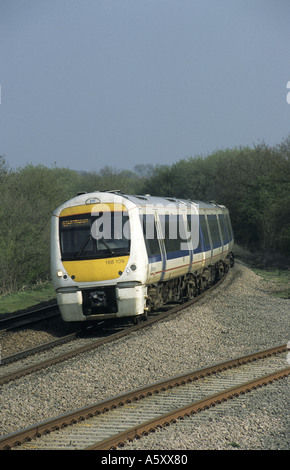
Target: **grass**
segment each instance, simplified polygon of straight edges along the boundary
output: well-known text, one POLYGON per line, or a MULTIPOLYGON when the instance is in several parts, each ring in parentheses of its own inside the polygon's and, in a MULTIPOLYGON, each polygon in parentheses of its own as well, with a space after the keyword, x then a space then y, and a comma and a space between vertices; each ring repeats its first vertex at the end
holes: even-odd
POLYGON ((258 275, 262 277, 265 281, 274 282, 277 287, 277 291, 273 293, 274 296, 279 298, 290 299, 290 270, 280 270, 277 268, 272 268, 262 269, 252 268, 253 271, 258 275))
POLYGON ((31 288, 28 288, 24 290, 14 293, 0 296, 0 314, 6 313, 10 313, 15 311, 25 309, 32 306, 42 302, 47 301, 55 297, 55 293, 52 285, 48 282, 46 282, 31 288))
POLYGON ((272 295, 279 298, 290 299, 290 278, 289 259, 285 258, 283 260, 276 257, 272 253, 272 258, 269 254, 263 256, 261 253, 252 253, 240 246, 236 244, 234 249, 235 257, 244 262, 258 275, 262 277, 266 281, 271 282, 275 284, 276 288, 272 295), (274 266, 274 260, 276 263, 274 266))
POLYGON ((238 443, 234 442, 230 443, 227 445, 230 446, 234 448, 240 448, 241 447, 238 443))

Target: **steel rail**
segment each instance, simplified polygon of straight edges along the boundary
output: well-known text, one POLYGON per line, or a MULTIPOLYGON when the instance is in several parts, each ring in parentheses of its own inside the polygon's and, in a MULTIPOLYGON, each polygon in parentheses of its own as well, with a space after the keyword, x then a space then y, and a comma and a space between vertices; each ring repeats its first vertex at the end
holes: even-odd
POLYGON ((159 427, 164 427, 176 422, 178 419, 182 419, 191 415, 197 413, 240 395, 242 393, 250 392, 252 390, 258 387, 266 385, 280 378, 283 378, 290 374, 290 366, 273 373, 268 374, 264 376, 228 389, 222 392, 217 393, 170 412, 162 416, 151 420, 106 439, 86 448, 86 450, 114 450, 119 447, 123 447, 127 441, 131 441, 136 438, 140 438, 154 431, 159 427))
POLYGON ((25 310, 6 314, 0 314, 0 331, 6 331, 22 326, 45 320, 51 317, 55 316, 60 315, 57 304, 56 302, 43 306, 31 307, 25 310), (52 311, 49 313, 50 309, 52 311))
MULTIPOLYGON (((204 377, 212 375, 224 370, 237 367, 244 364, 285 352, 287 349, 287 344, 283 344, 271 348, 212 365, 161 381, 155 383, 96 403, 29 427, 0 438, 0 449, 8 449, 40 436, 87 419, 127 404, 172 388, 184 385, 204 377)), ((163 426, 179 418, 204 409, 242 393, 247 392, 253 389, 290 374, 290 366, 271 373, 207 397, 203 399, 166 414, 161 417, 146 422, 87 448, 90 449, 109 449, 121 445, 128 439, 132 439, 140 434, 149 432, 159 426, 163 426)))
MULTIPOLYGON (((76 331, 76 332, 63 336, 55 340, 46 342, 36 346, 13 354, 9 356, 5 356, 1 358, 1 366, 7 365, 17 361, 28 357, 44 351, 48 351, 48 350, 60 345, 64 344, 77 338, 81 331, 76 331)), ((1 385, 1 378, 0 383, 1 385)))
MULTIPOLYGON (((156 314, 150 318, 150 317, 145 321, 124 329, 118 332, 103 338, 101 338, 94 340, 88 344, 78 347, 68 352, 62 353, 56 356, 17 370, 0 377, 0 385, 2 385, 9 382, 52 365, 62 362, 78 355, 89 351, 107 343, 115 341, 139 330, 143 328, 146 328, 177 313, 201 300, 222 284, 226 278, 229 270, 221 279, 212 286, 196 297, 188 301, 163 312, 156 314)), ((56 345, 56 339, 55 341, 46 343, 37 347, 39 351, 50 349, 56 345)), ((11 362, 9 356, 3 358, 3 362, 7 363, 11 362)), ((33 348, 31 353, 34 354, 38 351, 33 348)), ((26 358, 30 352, 26 350, 26 358)))

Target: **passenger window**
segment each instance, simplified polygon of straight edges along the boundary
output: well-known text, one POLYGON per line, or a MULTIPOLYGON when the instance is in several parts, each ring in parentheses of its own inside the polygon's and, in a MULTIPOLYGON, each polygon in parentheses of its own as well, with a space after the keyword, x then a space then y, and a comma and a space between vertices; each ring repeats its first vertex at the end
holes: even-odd
POLYGON ((200 228, 203 239, 204 247, 204 251, 206 251, 210 250, 210 243, 208 231, 205 218, 205 215, 200 215, 199 222, 200 220, 200 228))
POLYGON ((219 214, 218 216, 221 230, 223 242, 224 244, 229 242, 229 238, 228 231, 226 226, 224 214, 219 214))
POLYGON ((220 232, 219 231, 217 216, 215 215, 208 215, 209 226, 211 235, 212 236, 213 248, 217 248, 217 247, 221 246, 220 232))
POLYGON ((161 255, 159 242, 157 234, 155 219, 153 214, 145 214, 141 215, 141 219, 143 226, 143 230, 146 247, 149 258, 156 257, 156 256, 161 259, 161 255))
POLYGON ((167 253, 174 253, 179 252, 179 256, 183 256, 188 253, 188 248, 187 239, 189 235, 187 232, 182 215, 172 214, 168 214, 164 215, 159 215, 161 225, 165 248, 167 253))
POLYGON ((225 219, 229 235, 229 240, 232 240, 233 238, 233 233, 230 217, 228 213, 227 213, 225 217, 225 219))
POLYGON ((198 253, 202 251, 202 240, 200 222, 200 216, 197 215, 199 214, 189 214, 187 217, 188 224, 189 228, 189 231, 191 235, 193 250, 194 248, 194 253, 198 253), (195 226, 198 224, 198 227, 195 226), (198 235, 198 240, 197 238, 198 235))

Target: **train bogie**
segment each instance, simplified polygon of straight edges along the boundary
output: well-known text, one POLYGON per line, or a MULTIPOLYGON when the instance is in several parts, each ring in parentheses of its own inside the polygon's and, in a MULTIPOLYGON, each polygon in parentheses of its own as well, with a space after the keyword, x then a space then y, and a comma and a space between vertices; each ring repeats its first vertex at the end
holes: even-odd
POLYGON ((61 314, 64 321, 91 321, 144 315, 168 302, 174 302, 192 298, 222 275, 223 271, 228 269, 233 243, 233 237, 228 210, 222 206, 182 200, 159 198, 148 196, 130 196, 112 192, 99 192, 78 196, 59 207, 52 216, 51 249, 51 267, 52 277, 61 314))

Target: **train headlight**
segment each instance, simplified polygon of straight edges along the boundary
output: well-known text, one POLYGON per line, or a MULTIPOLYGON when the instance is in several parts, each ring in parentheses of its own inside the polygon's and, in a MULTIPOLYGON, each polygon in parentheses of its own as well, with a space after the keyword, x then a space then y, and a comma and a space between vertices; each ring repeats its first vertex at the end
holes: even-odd
POLYGON ((63 276, 63 272, 60 270, 58 270, 57 273, 56 272, 58 278, 61 278, 63 276))

